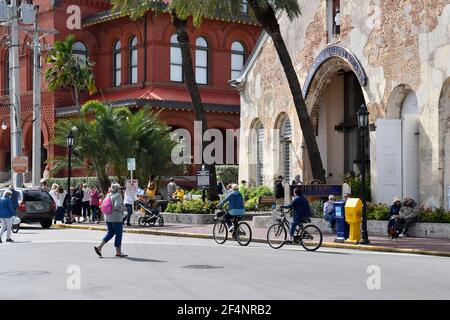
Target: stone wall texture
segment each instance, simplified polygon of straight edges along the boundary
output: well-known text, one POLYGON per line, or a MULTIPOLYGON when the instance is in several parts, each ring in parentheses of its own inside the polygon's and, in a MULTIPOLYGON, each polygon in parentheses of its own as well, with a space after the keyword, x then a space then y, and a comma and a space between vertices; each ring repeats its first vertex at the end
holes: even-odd
MULTIPOLYGON (((402 106, 404 96, 398 94, 400 87, 407 93, 413 91, 417 98, 420 117, 420 201, 427 206, 447 206, 447 192, 450 181, 450 161, 445 146, 448 142, 449 131, 450 57, 450 0, 341 0, 341 36, 334 43, 348 49, 358 58, 369 80, 362 89, 370 114, 371 123, 393 111, 388 109, 402 106)), ((269 37, 257 55, 257 59, 248 69, 245 88, 241 92, 241 136, 251 136, 251 126, 255 119, 260 119, 264 126, 265 142, 264 184, 272 185, 274 177, 279 173, 270 160, 275 158, 274 133, 277 118, 283 113, 289 115, 293 128, 293 142, 294 162, 292 166, 293 175, 302 172, 306 181, 308 176, 301 131, 288 85, 272 42, 269 37)), ((300 0, 302 15, 291 22, 284 13, 279 19, 282 32, 302 86, 319 52, 331 44, 327 38, 327 0, 315 1, 300 0)), ((240 168, 240 179, 252 180, 249 163, 252 139, 241 139, 240 168)), ((371 152, 373 191, 377 180, 375 152, 371 152)), ((326 82, 336 71, 330 63, 330 76, 326 70, 322 70, 323 79, 313 80, 326 82)), ((317 99, 307 98, 307 104, 310 111, 314 108, 317 99)), ((346 62, 340 62, 344 68, 346 62)))

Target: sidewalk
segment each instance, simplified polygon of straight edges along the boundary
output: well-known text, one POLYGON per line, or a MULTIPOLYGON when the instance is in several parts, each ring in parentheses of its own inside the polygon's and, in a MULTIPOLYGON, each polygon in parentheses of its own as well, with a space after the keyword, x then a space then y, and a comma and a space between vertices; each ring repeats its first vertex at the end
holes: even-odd
MULTIPOLYGON (((338 243, 334 242, 335 236, 332 234, 323 234, 323 247, 354 249, 386 252, 409 253, 450 257, 450 240, 446 239, 418 238, 407 238, 392 240, 386 237, 374 236, 369 236, 370 245, 357 245, 338 243)), ((167 236, 188 237, 212 239, 212 233, 213 225, 168 224, 163 227, 138 227, 140 226, 125 227, 125 232, 143 234, 167 236)), ((93 230, 106 230, 105 222, 100 224, 78 223, 70 225, 66 225, 58 224, 53 226, 53 228, 63 228, 93 230)), ((266 243, 266 228, 252 228, 253 236, 252 242, 266 243)))

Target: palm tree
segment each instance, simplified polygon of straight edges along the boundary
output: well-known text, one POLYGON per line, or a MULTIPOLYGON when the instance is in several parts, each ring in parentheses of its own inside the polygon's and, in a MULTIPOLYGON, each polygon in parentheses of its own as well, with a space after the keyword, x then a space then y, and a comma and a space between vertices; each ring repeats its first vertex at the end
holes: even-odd
MULTIPOLYGON (((310 162, 313 178, 321 181, 326 182, 325 172, 311 121, 302 92, 299 80, 296 73, 290 56, 281 33, 279 24, 274 11, 280 10, 285 11, 291 21, 302 13, 297 0, 246 0, 250 6, 252 15, 258 22, 272 39, 280 61, 283 67, 293 98, 296 111, 301 127, 310 162)), ((242 0, 172 0, 171 7, 176 9, 181 19, 187 19, 191 14, 195 26, 199 26, 203 18, 219 15, 239 16, 242 0)))
MULTIPOLYGON (((190 94, 194 110, 195 120, 202 123, 202 137, 208 127, 205 110, 196 80, 190 47, 190 43, 189 36, 186 30, 188 22, 188 15, 181 18, 178 15, 178 10, 183 10, 179 7, 176 7, 171 4, 167 6, 166 3, 149 0, 111 0, 114 9, 126 15, 128 15, 133 19, 143 16, 148 10, 152 9, 158 12, 162 10, 166 10, 171 15, 172 23, 176 30, 177 39, 181 50, 184 75, 187 88, 190 94)), ((214 163, 206 166, 210 173, 210 181, 209 196, 210 200, 217 200, 218 196, 216 170, 214 163)), ((202 151, 206 146, 202 138, 202 151)))
MULTIPOLYGON (((109 175, 113 169, 121 184, 125 183, 128 173, 126 165, 126 158, 135 156, 137 165, 136 178, 143 183, 151 173, 175 173, 183 168, 171 164, 171 153, 176 144, 171 138, 170 128, 159 120, 158 114, 152 114, 147 108, 133 114, 128 108, 114 108, 108 107, 97 101, 88 101, 81 109, 81 117, 74 119, 61 120, 56 125, 55 137, 52 143, 65 147, 67 131, 75 127, 74 164, 87 166, 88 171, 95 171, 101 192, 106 192, 110 184, 109 175)), ((54 158, 55 171, 64 168, 67 162, 65 157, 54 158)))
POLYGON ((64 41, 56 41, 53 48, 49 52, 47 63, 50 65, 45 74, 45 78, 48 84, 49 89, 53 91, 57 90, 59 88, 71 88, 76 105, 79 111, 80 109, 80 90, 88 90, 89 94, 92 94, 96 92, 93 73, 92 69, 94 64, 86 57, 75 54, 72 49, 76 39, 72 36, 68 36, 64 41))

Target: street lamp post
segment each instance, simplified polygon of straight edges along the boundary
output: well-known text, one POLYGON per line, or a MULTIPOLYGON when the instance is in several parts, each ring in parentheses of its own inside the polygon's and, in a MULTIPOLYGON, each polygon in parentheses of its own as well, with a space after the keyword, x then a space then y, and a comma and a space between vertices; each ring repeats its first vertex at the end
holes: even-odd
POLYGON ((72 132, 72 130, 70 130, 66 138, 67 145, 68 149, 68 182, 67 189, 68 193, 70 193, 71 177, 71 160, 72 148, 74 144, 74 136, 72 132))
POLYGON ((362 224, 361 237, 360 244, 369 244, 370 242, 368 238, 367 224, 366 203, 366 167, 365 146, 366 132, 368 128, 369 117, 369 113, 367 108, 363 103, 359 110, 356 114, 359 128, 361 133, 361 157, 360 155, 361 163, 361 167, 362 189, 362 200, 363 204, 362 213, 362 224))

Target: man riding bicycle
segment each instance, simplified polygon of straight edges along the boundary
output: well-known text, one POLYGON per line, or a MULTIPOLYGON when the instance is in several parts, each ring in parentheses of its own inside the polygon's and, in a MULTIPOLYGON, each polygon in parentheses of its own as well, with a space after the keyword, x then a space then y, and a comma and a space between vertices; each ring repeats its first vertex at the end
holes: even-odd
POLYGON ((294 190, 295 197, 292 203, 293 204, 281 206, 281 208, 288 209, 292 209, 293 220, 291 225, 290 234, 290 238, 286 242, 286 244, 292 244, 294 235, 296 230, 296 227, 300 225, 301 223, 309 220, 311 216, 311 212, 309 204, 306 198, 302 195, 302 191, 299 187, 294 190))
POLYGON ((244 199, 242 195, 239 191, 239 186, 236 184, 232 184, 232 192, 224 199, 217 205, 220 209, 225 203, 229 202, 229 208, 224 217, 230 227, 232 220, 233 219, 233 223, 234 227, 236 230, 238 220, 245 215, 244 199))

